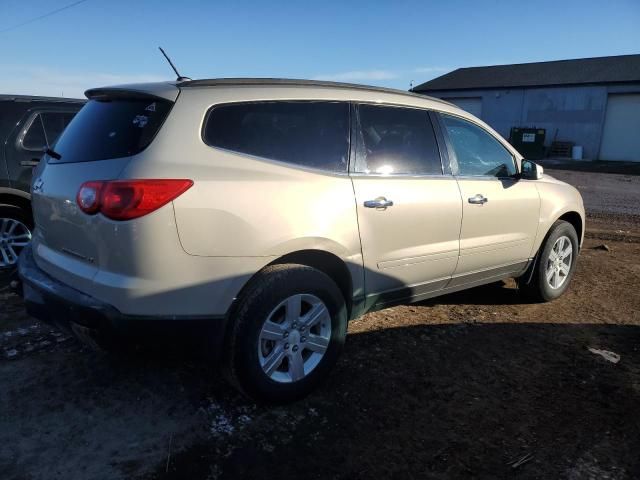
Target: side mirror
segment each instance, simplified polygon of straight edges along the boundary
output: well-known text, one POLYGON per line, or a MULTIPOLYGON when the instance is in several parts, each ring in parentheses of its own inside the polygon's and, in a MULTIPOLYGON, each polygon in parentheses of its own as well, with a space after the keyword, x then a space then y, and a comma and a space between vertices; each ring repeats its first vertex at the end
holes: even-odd
POLYGON ((542 178, 543 174, 543 167, 530 160, 523 159, 521 162, 521 173, 520 175, 522 179, 533 180, 538 180, 542 178))

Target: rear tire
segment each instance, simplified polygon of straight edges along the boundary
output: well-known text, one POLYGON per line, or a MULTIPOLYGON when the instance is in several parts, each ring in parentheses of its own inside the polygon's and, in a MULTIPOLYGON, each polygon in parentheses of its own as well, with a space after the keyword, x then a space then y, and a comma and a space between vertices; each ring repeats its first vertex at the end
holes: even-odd
POLYGON ((17 268, 17 256, 30 240, 33 227, 33 221, 30 213, 16 206, 4 204, 0 206, 0 281, 7 281, 16 274, 17 268), (24 237, 28 232, 28 238, 24 237))
POLYGON ((328 375, 340 354, 346 337, 347 317, 345 301, 335 282, 323 272, 307 266, 295 264, 271 265, 257 274, 242 296, 226 338, 224 365, 226 376, 241 392, 255 400, 270 403, 286 403, 302 398, 316 388, 328 375))
POLYGON ((517 279, 519 288, 522 294, 528 299, 535 302, 548 302, 560 297, 567 289, 574 274, 579 248, 578 238, 574 227, 566 221, 558 220, 552 226, 543 245, 540 250, 533 266, 521 277, 517 279))

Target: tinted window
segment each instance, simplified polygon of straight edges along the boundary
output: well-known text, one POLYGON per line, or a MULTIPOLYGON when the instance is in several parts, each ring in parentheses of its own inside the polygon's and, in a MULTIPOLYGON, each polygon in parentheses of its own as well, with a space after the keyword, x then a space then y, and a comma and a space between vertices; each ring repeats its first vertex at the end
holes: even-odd
POLYGON ((172 105, 170 101, 155 99, 110 99, 90 100, 71 121, 55 146, 55 151, 61 155, 61 160, 49 159, 53 163, 65 163, 91 161, 123 157, 137 154, 149 145, 164 121, 172 105))
POLYGON ((500 142, 483 129, 467 121, 447 115, 442 115, 445 126, 457 160, 459 175, 508 177, 514 175, 516 171, 513 157, 500 142))
POLYGON ((34 119, 23 139, 22 143, 23 149, 42 151, 47 145, 47 141, 40 113, 34 119))
POLYGON ((50 146, 54 145, 60 135, 66 126, 65 120, 65 116, 63 113, 47 112, 40 113, 44 127, 48 145, 50 146))
POLYGON ((355 172, 386 174, 442 174, 441 162, 433 129, 430 120, 428 112, 423 110, 370 105, 359 105, 360 139, 355 168, 355 172))
POLYGON ((71 121, 74 117, 76 113, 72 113, 66 112, 68 113, 63 113, 64 126, 66 127, 71 121))
POLYGON ((213 108, 208 118, 204 132, 205 142, 209 145, 234 151, 303 166, 338 172, 347 172, 349 128, 349 107, 348 103, 324 102, 261 102, 241 104, 223 105, 213 108))

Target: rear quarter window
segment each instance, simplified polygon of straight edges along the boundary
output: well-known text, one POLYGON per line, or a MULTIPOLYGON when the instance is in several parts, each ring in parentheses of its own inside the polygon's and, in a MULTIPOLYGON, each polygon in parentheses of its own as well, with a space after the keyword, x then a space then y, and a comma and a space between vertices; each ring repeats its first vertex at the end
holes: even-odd
POLYGON ((22 140, 22 148, 25 150, 41 152, 44 148, 54 146, 60 135, 69 123, 75 114, 75 112, 69 111, 61 111, 45 110, 35 114, 22 140))
POLYGON ((346 172, 348 164, 349 138, 349 103, 339 102, 288 101, 247 103, 219 105, 212 108, 208 115, 203 132, 204 141, 210 146, 224 149, 243 154, 284 162, 295 165, 335 172, 346 172))
POLYGON ((70 163, 103 160, 135 155, 143 150, 150 144, 165 120, 173 104, 169 101, 160 99, 100 98, 88 102, 71 121, 55 145, 55 151, 62 156, 59 160, 51 158, 49 163, 70 163))
POLYGON ((31 151, 41 151, 48 146, 48 144, 42 119, 41 114, 37 114, 33 119, 22 141, 22 148, 31 151))

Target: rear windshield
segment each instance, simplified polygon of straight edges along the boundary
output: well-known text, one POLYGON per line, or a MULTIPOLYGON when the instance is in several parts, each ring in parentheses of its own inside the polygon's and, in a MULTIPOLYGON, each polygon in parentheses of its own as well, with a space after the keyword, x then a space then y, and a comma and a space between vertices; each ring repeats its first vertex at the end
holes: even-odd
POLYGON ((159 99, 102 99, 90 100, 74 118, 53 147, 54 151, 62 156, 59 160, 50 157, 49 163, 69 163, 93 161, 130 156, 138 153, 146 148, 152 141, 171 109, 172 102, 159 99))

